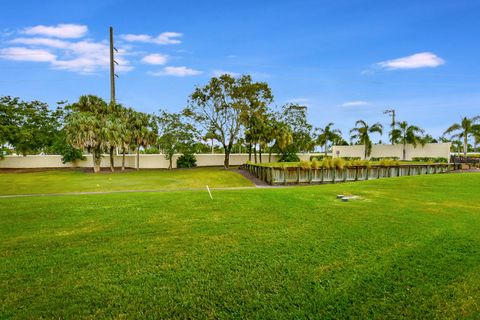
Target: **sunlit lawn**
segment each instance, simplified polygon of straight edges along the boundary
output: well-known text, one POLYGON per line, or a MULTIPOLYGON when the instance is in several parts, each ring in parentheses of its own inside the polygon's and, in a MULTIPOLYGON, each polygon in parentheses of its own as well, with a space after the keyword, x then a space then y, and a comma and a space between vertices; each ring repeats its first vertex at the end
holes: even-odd
POLYGON ((198 188, 203 188, 207 185, 212 188, 219 187, 235 187, 254 186, 249 180, 234 172, 228 171, 221 168, 215 167, 211 168, 180 169, 172 170, 147 170, 109 173, 111 172, 104 172, 96 174, 82 170, 52 170, 36 172, 20 173, 0 172, 0 195, 52 193, 112 191, 125 190, 164 190, 198 188))
MULTIPOLYGON (((480 174, 444 174, 384 179, 375 181, 293 188, 214 191, 212 201, 206 191, 183 191, 164 193, 141 193, 0 199, 0 318, 148 318, 155 319, 178 318, 268 318, 272 319, 315 318, 422 318, 480 318, 480 174), (343 203, 335 198, 338 193, 350 193, 362 196, 363 200, 343 203)), ((95 179, 88 175, 88 181, 74 184, 86 188, 95 179)), ((26 177, 37 188, 37 182, 20 173, 16 181, 26 177)), ((27 181, 16 192, 28 190, 27 181)), ((131 174, 143 176, 148 182, 147 172, 131 174)), ((1 182, 3 192, 13 192, 1 182)), ((64 184, 71 191, 76 190, 68 183, 64 184)))

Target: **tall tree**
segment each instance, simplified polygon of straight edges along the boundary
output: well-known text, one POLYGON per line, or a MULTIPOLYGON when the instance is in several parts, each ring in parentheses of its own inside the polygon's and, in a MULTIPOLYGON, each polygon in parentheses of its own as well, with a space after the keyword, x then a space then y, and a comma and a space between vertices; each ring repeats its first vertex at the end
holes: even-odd
POLYGON ((287 125, 291 134, 292 140, 286 147, 282 149, 281 156, 281 161, 293 161, 298 159, 297 153, 302 152, 308 152, 313 150, 315 145, 315 140, 313 136, 313 126, 308 122, 307 115, 307 108, 308 107, 296 104, 285 104, 279 114, 280 121, 287 125))
POLYGON ((267 131, 268 135, 266 141, 268 141, 271 145, 269 149, 269 163, 271 160, 272 153, 275 149, 279 154, 286 154, 287 149, 293 142, 293 135, 290 127, 285 122, 277 120, 277 117, 271 117, 269 123, 269 130, 267 131))
POLYGON ((182 119, 182 115, 177 113, 169 113, 165 111, 161 111, 158 120, 160 132, 157 142, 161 151, 169 162, 169 169, 172 169, 172 162, 174 154, 179 153, 194 154, 195 140, 197 137, 197 129, 191 124, 182 119))
MULTIPOLYGON (((249 159, 251 162, 251 156, 252 146, 256 149, 257 144, 261 146, 262 126, 266 120, 267 106, 273 102, 273 95, 270 88, 266 82, 252 82, 252 78, 248 75, 245 75, 237 79, 237 86, 235 86, 235 95, 238 101, 241 105, 241 121, 245 128, 245 139, 248 145, 249 159)), ((261 155, 261 148, 260 150, 260 157, 261 155)))
POLYGON ((415 148, 418 143, 424 144, 421 134, 425 131, 418 126, 410 125, 405 121, 395 123, 397 124, 396 128, 391 131, 390 135, 392 141, 396 141, 397 143, 401 143, 403 146, 403 160, 406 160, 406 144, 412 144, 415 148))
POLYGON ((372 142, 369 134, 377 133, 382 134, 383 130, 383 126, 379 123, 376 123, 370 126, 366 122, 362 120, 358 120, 355 124, 355 128, 350 130, 351 139, 357 141, 357 143, 365 145, 364 154, 364 158, 366 159, 370 156, 372 147, 372 142))
POLYGON ((145 113, 139 112, 134 112, 132 122, 132 142, 136 148, 137 154, 136 169, 139 170, 140 152, 140 148, 145 148, 148 146, 156 143, 158 129, 155 118, 151 115, 145 113))
POLYGON ((319 145, 323 146, 325 156, 327 156, 328 143, 331 142, 337 141, 343 138, 341 136, 341 131, 338 129, 332 129, 334 123, 330 122, 323 128, 319 128, 318 130, 316 143, 319 145))
POLYGON ((4 96, 0 98, 0 143, 2 148, 6 143, 11 143, 14 132, 18 129, 16 125, 18 115, 15 111, 17 106, 19 102, 19 98, 13 98, 9 96, 4 96))
POLYGON ((476 132, 480 129, 480 125, 476 123, 480 120, 480 116, 476 116, 471 118, 463 117, 460 123, 456 123, 450 126, 444 133, 444 135, 449 135, 453 139, 463 139, 463 149, 464 157, 468 156, 467 155, 468 149, 468 139, 476 132))
POLYGON ((213 77, 208 84, 202 87, 197 87, 190 97, 189 102, 189 106, 184 110, 184 114, 203 126, 205 131, 211 129, 219 142, 222 144, 225 153, 224 164, 225 169, 229 169, 229 163, 230 155, 233 146, 238 137, 241 127, 241 116, 244 108, 242 92, 239 88, 242 82, 239 78, 236 79, 226 74, 219 77, 213 77))
POLYGON ((56 136, 59 132, 61 127, 62 108, 57 108, 57 110, 50 110, 47 104, 39 101, 22 101, 18 98, 14 98, 7 96, 0 98, 0 142, 2 145, 7 143, 14 147, 15 151, 20 154, 26 155, 32 153, 44 152, 48 148, 52 147, 56 136))

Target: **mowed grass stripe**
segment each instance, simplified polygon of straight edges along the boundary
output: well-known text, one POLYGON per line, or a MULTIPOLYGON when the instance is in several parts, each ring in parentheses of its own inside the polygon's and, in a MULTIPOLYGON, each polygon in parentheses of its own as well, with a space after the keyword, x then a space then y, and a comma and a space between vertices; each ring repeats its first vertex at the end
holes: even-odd
POLYGON ((9 199, 0 199, 0 278, 1 316, 6 317, 86 317, 105 318, 125 316, 129 318, 285 318, 303 317, 318 318, 440 318, 477 317, 480 313, 480 208, 477 195, 480 190, 480 174, 446 174, 396 178, 364 182, 298 188, 215 191, 213 201, 203 192, 143 193, 9 199), (363 200, 344 203, 335 198, 338 193, 361 195, 363 200))

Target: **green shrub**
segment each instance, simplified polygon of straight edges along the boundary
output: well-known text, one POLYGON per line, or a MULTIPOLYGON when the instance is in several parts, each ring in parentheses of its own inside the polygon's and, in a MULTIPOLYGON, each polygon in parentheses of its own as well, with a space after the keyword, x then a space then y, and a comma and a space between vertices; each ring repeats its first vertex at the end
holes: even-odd
POLYGON ((448 161, 448 159, 443 157, 414 157, 413 156, 412 161, 422 162, 435 163, 447 163, 448 161))
POLYGON ((399 160, 391 159, 382 159, 381 161, 380 159, 379 165, 385 167, 397 166, 401 164, 400 163, 399 160))
POLYGON ((62 163, 73 162, 79 160, 84 160, 86 159, 81 150, 75 148, 71 146, 65 146, 65 147, 62 151, 62 163))
POLYGON ((373 161, 375 162, 383 160, 398 160, 401 158, 397 157, 373 157, 369 159, 371 160, 369 161, 373 161))
POLYGON ((48 151, 53 154, 57 154, 62 155, 62 163, 73 162, 77 160, 86 160, 82 150, 74 148, 71 144, 67 143, 66 134, 62 131, 56 138, 52 146, 48 151))
POLYGON ((288 152, 281 154, 279 161, 280 162, 299 162, 300 160, 297 154, 292 152, 288 152))
POLYGON ((349 162, 349 166, 360 166, 371 167, 371 165, 370 161, 366 160, 362 160, 358 159, 359 160, 353 160, 349 162))
POLYGON ((467 158, 480 158, 480 154, 467 154, 467 158))
POLYGON ((305 169, 309 169, 310 167, 310 162, 305 160, 300 160, 299 164, 298 165, 300 168, 305 169))
POLYGON ((321 166, 324 168, 329 169, 334 168, 334 163, 332 158, 326 158, 321 162, 321 166))
POLYGON ((311 167, 312 169, 316 169, 320 168, 321 164, 321 163, 318 159, 314 157, 311 161, 311 167))
POLYGON ((346 161, 361 160, 361 157, 340 157, 346 161))
POLYGON ((160 152, 158 148, 154 147, 149 147, 151 148, 147 148, 141 153, 146 154, 159 154, 160 152))
POLYGON ((177 164, 177 168, 189 168, 196 167, 196 157, 192 154, 183 154, 178 158, 176 162, 177 164))
POLYGON ((342 169, 346 166, 347 162, 342 158, 337 158, 333 159, 333 164, 332 168, 342 169))
POLYGON ((322 160, 326 158, 330 158, 329 156, 321 155, 313 155, 311 156, 310 157, 310 161, 312 161, 315 157, 318 160, 322 160))

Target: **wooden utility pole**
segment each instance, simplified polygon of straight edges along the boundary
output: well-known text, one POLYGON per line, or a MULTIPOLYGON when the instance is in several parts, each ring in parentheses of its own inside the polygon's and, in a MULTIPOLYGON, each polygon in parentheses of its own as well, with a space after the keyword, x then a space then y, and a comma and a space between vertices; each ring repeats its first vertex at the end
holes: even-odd
POLYGON ((114 45, 113 32, 113 28, 111 27, 109 28, 110 34, 110 76, 111 96, 111 103, 115 104, 115 69, 114 50, 115 50, 114 45))

